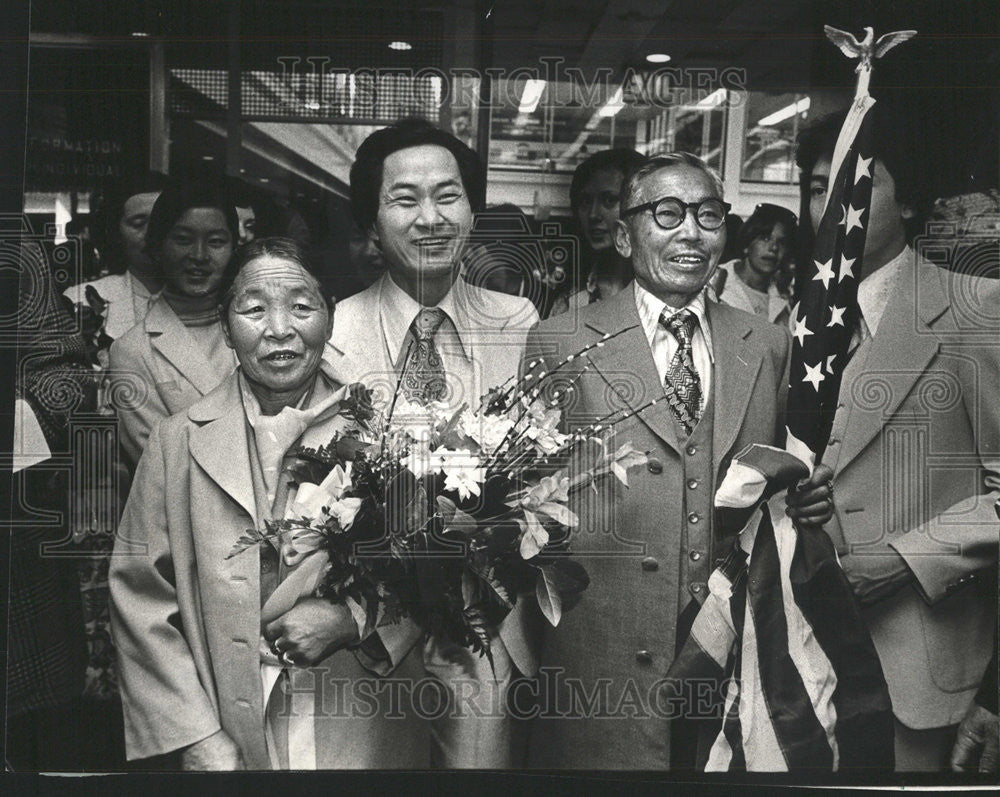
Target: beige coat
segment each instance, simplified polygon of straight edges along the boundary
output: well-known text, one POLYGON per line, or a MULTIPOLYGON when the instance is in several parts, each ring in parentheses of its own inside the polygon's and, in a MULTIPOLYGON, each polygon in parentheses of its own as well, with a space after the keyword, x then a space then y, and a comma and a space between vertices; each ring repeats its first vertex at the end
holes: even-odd
MULTIPOLYGON (((112 624, 118 656, 128 758, 141 758, 181 749, 223 728, 238 745, 249 768, 270 768, 264 734, 263 701, 259 668, 260 610, 260 556, 255 547, 227 560, 230 549, 247 528, 258 526, 252 485, 245 417, 236 374, 232 374, 209 396, 155 428, 140 463, 119 530, 109 576, 112 599, 112 624)), ((341 650, 307 672, 313 674, 316 694, 329 713, 316 719, 317 768, 408 768, 428 766, 430 745, 426 724, 412 712, 411 688, 402 690, 394 718, 387 718, 394 696, 388 682, 365 669, 359 654, 341 650)), ((396 666, 392 676, 413 687, 422 677, 419 650, 412 650, 417 637, 400 626, 388 626, 379 633, 396 666)))
POLYGON ((110 350, 111 399, 118 412, 120 443, 133 464, 137 462, 156 423, 165 418, 189 407, 212 390, 230 373, 237 363, 234 355, 230 369, 223 371, 213 368, 183 323, 160 295, 152 301, 146 318, 113 343, 110 350))
POLYGON ((957 275, 925 262, 903 267, 874 337, 864 343, 848 365, 841 388, 841 404, 823 461, 835 469, 835 519, 826 527, 841 551, 863 556, 866 542, 875 545, 888 538, 916 576, 916 583, 864 612, 884 669, 896 718, 913 729, 937 727, 959 722, 972 699, 992 652, 996 624, 997 586, 995 570, 998 547, 998 519, 993 505, 1000 495, 1000 402, 1000 291, 995 280, 957 275))

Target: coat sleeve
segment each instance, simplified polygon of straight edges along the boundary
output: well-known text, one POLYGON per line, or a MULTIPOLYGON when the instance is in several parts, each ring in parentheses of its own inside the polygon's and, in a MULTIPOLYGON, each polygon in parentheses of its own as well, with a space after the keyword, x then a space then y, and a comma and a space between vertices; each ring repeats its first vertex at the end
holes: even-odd
POLYGON ((158 432, 154 432, 139 465, 133 487, 125 508, 110 565, 111 622, 118 663, 128 756, 129 760, 167 753, 196 743, 220 730, 219 713, 200 677, 181 620, 166 508, 168 479, 178 477, 166 471, 164 449, 158 432))
POLYGON ((121 445, 133 465, 138 462, 155 425, 170 414, 156 388, 156 381, 145 360, 134 343, 130 334, 112 343, 109 354, 111 377, 110 393, 119 419, 119 433, 121 445))
MULTIPOLYGON (((915 528, 889 541, 890 545, 903 557, 916 579, 918 590, 927 603, 934 604, 971 580, 981 577, 980 571, 997 565, 1000 533, 995 506, 1000 496, 1000 408, 996 393, 1000 380, 1000 348, 995 343, 988 346, 955 345, 952 354, 967 366, 956 369, 965 413, 971 424, 975 450, 970 452, 979 468, 979 493, 959 501, 915 528)), ((992 291, 996 303, 1000 303, 1000 292, 992 291)), ((947 352, 949 347, 943 346, 942 351, 947 352)))

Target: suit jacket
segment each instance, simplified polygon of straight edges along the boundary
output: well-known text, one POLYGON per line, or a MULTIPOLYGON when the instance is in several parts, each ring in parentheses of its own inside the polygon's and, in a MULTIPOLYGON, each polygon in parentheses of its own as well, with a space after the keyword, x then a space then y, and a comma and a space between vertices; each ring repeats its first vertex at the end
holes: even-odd
POLYGON ((864 555, 865 547, 888 543, 905 558, 916 582, 864 612, 884 669, 895 714, 903 724, 913 728, 939 727, 958 722, 972 699, 993 649, 997 598, 994 566, 997 562, 998 524, 993 505, 1000 493, 1000 353, 997 311, 1000 295, 996 281, 954 274, 924 261, 902 270, 875 335, 858 349, 844 373, 839 409, 823 461, 835 469, 835 518, 827 527, 841 553, 864 555))
MULTIPOLYGON (((118 657, 128 757, 134 759, 179 750, 223 728, 240 748, 249 769, 270 768, 264 733, 263 702, 259 665, 260 615, 260 554, 255 547, 227 560, 233 545, 249 527, 261 527, 253 495, 245 414, 235 372, 207 397, 155 428, 141 460, 119 529, 109 575, 112 600, 112 625, 118 657)), ((387 718, 391 700, 381 681, 363 667, 361 655, 342 649, 305 673, 312 673, 323 711, 316 722, 317 768, 428 767, 430 744, 425 722, 414 715, 407 691, 396 699, 395 718, 387 718)), ((387 650, 396 650, 394 676, 416 684, 423 672, 413 636, 397 645, 393 635, 405 629, 392 625, 381 630, 387 650)))
MULTIPOLYGON (((679 437, 678 425, 664 400, 619 425, 614 445, 628 442, 650 454, 647 466, 628 471, 628 490, 607 482, 606 490, 578 509, 581 519, 570 548, 589 572, 590 584, 576 607, 547 635, 542 654, 540 714, 531 731, 528 766, 542 768, 663 770, 669 767, 671 694, 662 680, 674 658, 678 615, 694 595, 704 596, 704 584, 688 583, 694 563, 703 582, 715 565, 705 553, 684 550, 690 491, 706 491, 710 499, 732 456, 751 442, 774 444, 782 438, 790 338, 788 331, 761 318, 710 300, 705 303, 714 352, 711 484, 686 482, 682 457, 691 445, 679 437)), ((571 428, 585 425, 627 405, 637 409, 665 393, 629 287, 609 299, 541 323, 529 338, 528 357, 544 356, 547 368, 609 334, 621 333, 570 364, 566 378, 579 374, 565 415, 571 428)), ((713 559, 728 551, 715 543, 713 559)))
MULTIPOLYGON (((495 683, 499 680, 501 693, 513 675, 512 664, 522 673, 532 674, 537 671, 539 638, 544 621, 531 595, 517 602, 515 609, 504 619, 491 646, 497 669, 492 671, 487 660, 432 639, 424 651, 427 670, 448 686, 463 716, 450 712, 433 723, 435 765, 451 768, 506 768, 520 765, 520 728, 512 728, 495 683), (468 708, 470 677, 477 700, 478 709, 468 708)), ((453 290, 462 291, 461 304, 469 315, 464 320, 463 343, 471 340, 474 385, 463 385, 463 399, 475 401, 490 389, 504 383, 517 374, 528 330, 538 319, 531 301, 477 287, 458 279, 453 290)), ((381 328, 381 280, 364 291, 341 302, 336 307, 332 335, 324 355, 342 383, 362 382, 371 387, 380 387, 390 397, 398 381, 393 358, 399 353, 389 351, 381 328)))
POLYGON ((137 462, 156 423, 168 416, 186 409, 217 386, 231 371, 221 372, 213 368, 189 332, 161 295, 152 302, 146 318, 113 343, 110 350, 111 399, 118 410, 120 442, 133 464, 137 462))

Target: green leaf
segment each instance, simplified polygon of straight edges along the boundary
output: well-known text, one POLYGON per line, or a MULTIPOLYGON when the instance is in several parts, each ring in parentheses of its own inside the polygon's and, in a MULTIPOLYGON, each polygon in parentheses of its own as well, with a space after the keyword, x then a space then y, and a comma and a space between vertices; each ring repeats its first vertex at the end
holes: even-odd
POLYGON ((254 528, 248 528, 242 536, 240 536, 226 557, 227 560, 232 558, 249 548, 258 545, 265 540, 261 532, 254 528))
POLYGON ((553 627, 557 626, 561 618, 562 608, 562 599, 549 571, 549 567, 539 567, 536 582, 536 599, 543 614, 553 627))

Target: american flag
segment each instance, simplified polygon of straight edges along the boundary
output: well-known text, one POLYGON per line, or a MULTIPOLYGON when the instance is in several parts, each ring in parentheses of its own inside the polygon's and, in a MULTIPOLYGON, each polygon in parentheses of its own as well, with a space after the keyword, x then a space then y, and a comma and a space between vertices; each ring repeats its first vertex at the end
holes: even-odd
POLYGON ((822 532, 799 535, 783 511, 785 490, 804 476, 821 459, 836 412, 841 380, 858 324, 857 288, 867 229, 874 166, 869 111, 875 102, 865 93, 855 99, 840 134, 832 161, 826 208, 817 234, 812 274, 793 313, 793 340, 787 415, 787 451, 754 445, 737 455, 716 494, 717 520, 722 532, 741 529, 735 549, 709 580, 709 594, 696 616, 689 637, 667 676, 672 678, 713 677, 726 684, 717 733, 704 767, 709 771, 745 769, 751 771, 893 769, 893 724, 890 700, 879 660, 831 541, 822 532))

